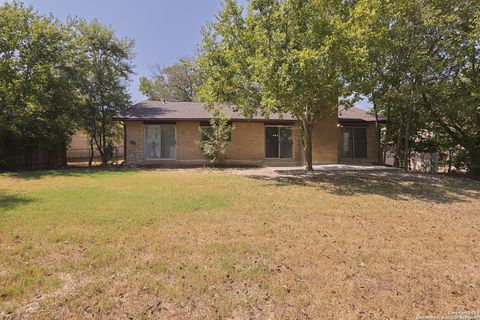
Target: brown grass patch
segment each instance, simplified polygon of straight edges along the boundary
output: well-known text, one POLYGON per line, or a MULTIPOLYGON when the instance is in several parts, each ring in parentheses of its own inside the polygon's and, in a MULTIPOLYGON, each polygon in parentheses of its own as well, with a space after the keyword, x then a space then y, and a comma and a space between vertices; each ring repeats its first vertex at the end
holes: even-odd
POLYGON ((45 318, 170 319, 411 319, 418 315, 439 314, 462 310, 478 311, 480 303, 480 184, 471 180, 394 172, 318 172, 311 174, 296 172, 271 173, 264 170, 190 170, 62 171, 0 176, 0 318, 45 318))

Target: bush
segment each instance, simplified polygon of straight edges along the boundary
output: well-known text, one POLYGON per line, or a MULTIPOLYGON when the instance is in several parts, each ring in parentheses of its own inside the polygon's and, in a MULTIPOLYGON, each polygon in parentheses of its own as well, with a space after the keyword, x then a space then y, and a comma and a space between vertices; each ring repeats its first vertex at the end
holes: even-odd
POLYGON ((224 163, 225 155, 228 147, 230 143, 232 127, 229 123, 229 118, 218 110, 215 110, 208 129, 204 128, 200 128, 200 132, 202 136, 202 141, 196 141, 204 157, 214 164, 220 165, 224 163))

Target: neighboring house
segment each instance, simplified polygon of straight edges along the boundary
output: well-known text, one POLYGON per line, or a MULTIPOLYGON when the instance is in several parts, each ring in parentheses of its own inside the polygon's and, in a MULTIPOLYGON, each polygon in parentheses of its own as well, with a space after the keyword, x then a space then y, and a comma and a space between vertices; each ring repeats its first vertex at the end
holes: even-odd
MULTIPOLYGON (((205 110, 202 104, 193 102, 172 102, 146 101, 137 104, 113 118, 124 123, 125 162, 130 165, 184 164, 189 165, 202 164, 206 162, 196 142, 202 139, 200 127, 209 127, 210 113, 205 110)), ((230 117, 233 128, 225 162, 234 165, 298 165, 303 163, 303 149, 297 124, 294 118, 289 115, 271 115, 268 119, 259 116, 248 118, 226 106, 222 106, 223 111, 230 117)), ((371 164, 377 162, 378 144, 375 133, 375 118, 363 110, 355 107, 346 110, 340 109, 338 113, 328 115, 318 122, 313 131, 313 164, 327 164, 343 162, 371 164)))
MULTIPOLYGON (((92 150, 90 149, 89 138, 85 131, 79 130, 72 136, 71 141, 67 149, 66 157, 68 162, 86 162, 90 157, 92 150)), ((117 141, 115 144, 115 150, 114 159, 120 159, 124 158, 124 147, 122 141, 117 141)), ((95 160, 100 160, 100 155, 95 145, 93 151, 93 155, 95 160)))

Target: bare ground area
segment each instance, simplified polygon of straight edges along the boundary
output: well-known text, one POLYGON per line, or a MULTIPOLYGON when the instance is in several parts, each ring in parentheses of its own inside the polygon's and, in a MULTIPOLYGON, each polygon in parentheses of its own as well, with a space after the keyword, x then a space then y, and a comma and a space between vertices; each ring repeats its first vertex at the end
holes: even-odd
POLYGON ((466 179, 388 171, 363 172, 345 171, 326 171, 307 174, 301 171, 275 171, 269 168, 254 169, 183 169, 106 171, 92 170, 71 170, 0 175, 0 319, 94 319, 412 319, 420 315, 442 315, 456 311, 480 311, 480 182, 466 179))

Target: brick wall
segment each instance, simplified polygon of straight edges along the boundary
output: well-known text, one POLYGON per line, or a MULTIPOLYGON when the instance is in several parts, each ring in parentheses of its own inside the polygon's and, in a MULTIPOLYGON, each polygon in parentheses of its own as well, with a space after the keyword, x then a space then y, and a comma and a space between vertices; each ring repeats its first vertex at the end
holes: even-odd
POLYGON ((378 142, 376 135, 376 128, 374 123, 370 123, 367 129, 367 156, 369 161, 373 163, 377 163, 378 161, 378 156, 377 152, 379 147, 378 142))
MULTIPOLYGON (((176 122, 176 160, 144 160, 144 125, 142 121, 126 121, 126 134, 127 164, 139 164, 143 165, 156 164, 200 164, 205 162, 198 146, 195 142, 200 139, 199 122, 176 122)), ((235 164, 277 164, 281 165, 294 164, 300 164, 303 160, 303 149, 298 128, 294 126, 293 133, 293 159, 269 160, 264 160, 265 140, 265 123, 253 122, 234 122, 231 143, 227 151, 226 163, 235 164)), ((329 116, 318 123, 313 132, 313 155, 314 163, 336 163, 338 159, 337 140, 338 131, 336 116, 329 116)))
POLYGON ((338 117, 336 114, 331 114, 326 116, 318 122, 314 128, 312 135, 312 143, 313 151, 312 149, 313 163, 316 164, 329 164, 338 162, 338 139, 340 132, 337 127, 338 117))
POLYGON ((204 160, 198 145, 194 142, 201 139, 199 128, 200 128, 200 122, 176 122, 176 140, 177 144, 176 148, 177 156, 177 160, 181 161, 185 161, 194 160, 202 162, 204 160))
POLYGON ((144 138, 143 123, 139 121, 125 121, 126 135, 126 141, 124 142, 126 146, 126 160, 127 164, 140 164, 144 157, 143 158, 144 148, 143 150, 144 138))
POLYGON ((260 164, 264 157, 264 124, 256 122, 233 122, 233 129, 231 139, 231 143, 228 148, 226 158, 226 160, 233 163, 235 162, 240 163, 243 161, 251 161, 260 164))

